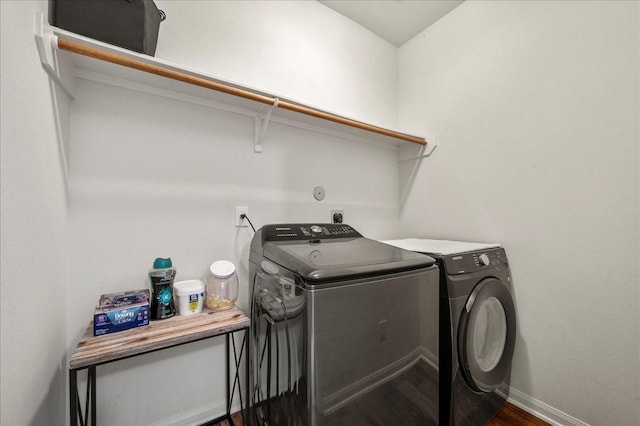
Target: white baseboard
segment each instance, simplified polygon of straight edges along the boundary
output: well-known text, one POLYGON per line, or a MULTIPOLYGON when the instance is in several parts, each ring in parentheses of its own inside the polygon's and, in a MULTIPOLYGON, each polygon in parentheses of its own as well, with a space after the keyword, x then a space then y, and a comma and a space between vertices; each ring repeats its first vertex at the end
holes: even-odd
POLYGON ((508 402, 509 402, 545 421, 553 425, 560 426, 590 426, 590 425, 551 406, 528 395, 518 390, 511 387, 509 391, 509 395, 508 402))

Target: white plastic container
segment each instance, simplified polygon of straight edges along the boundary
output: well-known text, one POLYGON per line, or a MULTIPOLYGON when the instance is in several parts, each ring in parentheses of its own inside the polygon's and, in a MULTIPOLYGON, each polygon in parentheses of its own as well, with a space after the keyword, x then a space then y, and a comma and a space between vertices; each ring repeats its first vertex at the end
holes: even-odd
POLYGON ((206 307, 212 310, 221 310, 228 309, 235 305, 238 295, 238 281, 235 266, 232 262, 225 260, 220 260, 211 264, 205 275, 206 289, 206 296, 205 303, 206 307))
POLYGON ((199 280, 187 280, 185 281, 179 281, 174 283, 174 291, 176 298, 176 305, 178 309, 178 314, 182 316, 196 314, 202 311, 204 296, 205 285, 203 281, 199 280))

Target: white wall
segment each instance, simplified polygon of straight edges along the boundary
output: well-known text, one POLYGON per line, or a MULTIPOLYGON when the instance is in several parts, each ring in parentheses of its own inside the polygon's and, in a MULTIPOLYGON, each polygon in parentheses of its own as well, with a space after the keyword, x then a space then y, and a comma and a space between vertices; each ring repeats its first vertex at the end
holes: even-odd
POLYGON ((353 118, 391 128, 396 128, 396 48, 347 18, 316 1, 204 1, 158 0, 156 5, 167 13, 167 20, 162 23, 156 56, 239 83, 353 118))
POLYGON ((0 408, 0 425, 41 425, 64 424, 66 401, 66 320, 67 272, 66 197, 53 117, 52 99, 46 75, 40 67, 33 37, 33 15, 36 10, 46 13, 46 2, 0 1, 1 78, 0 169, 1 182, 0 315, 0 393, 2 397, 0 408))
MULTIPOLYGON (((67 403, 65 350, 71 350, 88 322, 95 299, 102 292, 140 287, 153 257, 171 255, 182 278, 196 277, 210 261, 225 257, 240 264, 242 306, 246 306, 249 230, 232 228, 234 205, 248 205, 255 225, 279 221, 327 220, 330 208, 345 208, 348 222, 373 238, 420 236, 499 241, 506 245, 513 268, 520 323, 512 392, 519 401, 550 415, 566 413, 591 424, 638 424, 638 192, 638 4, 633 2, 466 2, 400 50, 398 76, 395 69, 396 50, 315 2, 157 2, 169 14, 160 32, 159 57, 364 120, 395 128, 394 83, 399 79, 399 128, 438 135, 440 146, 422 165, 407 199, 398 206, 398 175, 393 151, 274 124, 270 125, 263 155, 252 154, 252 121, 240 116, 80 80, 72 112, 70 199, 68 218, 47 80, 37 61, 31 25, 34 10, 46 11, 46 2, 1 1, 1 179, 1 424, 62 424, 67 403), (218 25, 196 24, 187 13, 191 6, 218 25), (328 197, 322 204, 310 197, 313 186, 325 185, 328 197), (29 307, 48 319, 23 314, 24 288, 29 288, 29 307), (256 14, 277 26, 268 28, 252 19, 256 14)), ((213 381, 222 377, 222 341, 203 342, 99 368, 100 424, 183 424, 221 412, 223 393, 213 381), (166 384, 184 383, 188 367, 202 366, 202 377, 188 375, 196 392, 166 384), (150 391, 152 399, 133 397, 150 391)))
POLYGON ((640 423, 639 284, 639 2, 503 2, 467 1, 399 49, 399 124, 404 128, 426 128, 438 137, 439 145, 433 156, 423 162, 401 214, 404 235, 504 243, 511 262, 519 318, 518 337, 512 377, 513 399, 567 424, 578 420, 563 417, 560 411, 592 425, 631 425, 640 423))
MULTIPOLYGON (((235 228, 235 205, 249 205, 249 216, 256 226, 280 222, 328 222, 331 208, 345 209, 346 221, 365 234, 382 239, 398 233, 398 172, 395 149, 357 142, 274 123, 269 124, 262 154, 253 153, 253 118, 79 79, 71 113, 69 242, 70 246, 68 346, 71 351, 89 323, 95 302, 101 293, 144 287, 147 272, 156 256, 170 256, 178 270, 177 279, 198 278, 213 260, 228 259, 239 265, 241 308, 248 307, 248 251, 252 232, 247 228, 235 228), (320 203, 311 194, 316 185, 324 186, 328 196, 320 203)), ((361 75, 367 79, 367 90, 395 95, 395 48, 315 2, 252 2, 250 14, 245 3, 201 2, 157 2, 169 18, 162 24, 157 57, 224 77, 249 84, 337 111, 343 104, 368 117, 380 117, 379 122, 395 124, 395 108, 383 102, 362 98, 363 85, 344 84, 346 79, 361 75), (281 55, 280 59, 257 67, 251 62, 264 53, 281 55), (187 16, 210 16, 216 25, 197 26, 187 16), (253 20, 257 16, 274 25, 264 29, 253 20), (280 41, 274 45, 247 42, 248 33, 253 41, 280 41), (354 50, 360 54, 335 64, 354 50), (217 33, 223 26, 231 26, 234 31, 217 33), (338 43, 337 33, 350 35, 338 43), (335 76, 338 67, 345 80, 335 76)), ((222 413, 224 393, 222 337, 98 368, 98 422, 105 425, 195 423, 222 413)))

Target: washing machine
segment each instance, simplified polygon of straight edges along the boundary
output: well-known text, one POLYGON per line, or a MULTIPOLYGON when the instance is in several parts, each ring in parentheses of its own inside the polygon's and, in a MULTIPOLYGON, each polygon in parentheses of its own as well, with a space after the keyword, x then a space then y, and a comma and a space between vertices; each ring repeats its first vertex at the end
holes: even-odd
POLYGON ((367 238, 348 225, 342 224, 277 224, 265 226, 256 232, 251 243, 249 263, 251 293, 250 362, 249 374, 250 397, 247 423, 255 425, 367 425, 373 424, 434 425, 438 423, 438 403, 439 381, 437 355, 439 323, 439 270, 433 257, 387 245, 367 238))
POLYGON ((440 425, 473 426, 482 425, 497 414, 508 397, 511 367, 516 335, 516 316, 509 263, 504 249, 498 244, 473 243, 443 240, 405 239, 385 242, 396 247, 428 254, 436 259, 440 269, 440 340, 439 353, 440 395, 440 425))

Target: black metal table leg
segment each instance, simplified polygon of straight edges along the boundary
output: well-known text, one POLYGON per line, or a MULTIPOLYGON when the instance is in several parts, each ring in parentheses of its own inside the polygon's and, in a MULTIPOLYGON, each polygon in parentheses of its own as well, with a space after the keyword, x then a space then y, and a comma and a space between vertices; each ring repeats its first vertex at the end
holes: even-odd
POLYGON ((69 413, 71 426, 77 426, 78 422, 78 399, 77 392, 78 394, 77 383, 77 370, 73 369, 69 369, 69 395, 70 409, 69 413))
MULTIPOLYGON (((235 371, 231 394, 228 404, 229 409, 228 410, 230 414, 230 411, 233 397, 237 386, 240 403, 240 412, 243 413, 243 424, 247 424, 244 417, 244 407, 245 403, 248 404, 248 399, 243 400, 240 376, 240 369, 242 365, 243 352, 246 344, 248 345, 247 330, 244 331, 244 332, 239 354, 236 348, 235 338, 235 334, 230 335, 233 349, 235 371)), ((248 398, 248 361, 247 363, 247 371, 246 375, 247 379, 246 398, 248 398)), ((235 424, 229 413, 230 422, 233 426, 235 424)), ((248 360, 248 352, 243 356, 248 360)), ((227 374, 227 381, 229 378, 229 374, 227 374)))
POLYGON ((241 405, 241 410, 243 417, 243 426, 249 425, 248 421, 249 417, 250 393, 249 385, 250 381, 249 379, 250 373, 250 336, 248 336, 249 331, 245 329, 244 337, 243 341, 246 340, 245 365, 246 369, 245 380, 245 396, 246 408, 243 412, 241 405))
POLYGON ((96 396, 97 381, 96 380, 96 368, 97 367, 93 366, 89 368, 88 377, 89 375, 88 386, 90 382, 91 390, 91 424, 94 426, 98 425, 97 424, 96 396))
MULTIPOLYGON (((235 333, 233 332, 226 334, 225 345, 226 388, 225 392, 226 398, 226 411, 224 415, 213 420, 206 422, 201 426, 209 426, 214 425, 225 419, 226 419, 231 426, 236 426, 231 414, 231 410, 233 401, 237 387, 240 400, 240 411, 243 415, 243 424, 247 424, 244 411, 244 403, 242 393, 240 375, 240 369, 242 363, 245 341, 248 346, 248 341, 247 337, 248 329, 245 329, 239 354, 236 348, 235 337, 235 333), (230 348, 233 352, 235 371, 233 379, 233 383, 231 382, 230 359, 230 348)), ((247 373, 246 386, 247 384, 246 392, 247 404, 249 395, 248 386, 248 371, 249 363, 247 357, 246 361, 247 373)))
POLYGON ((227 418, 229 422, 232 426, 235 426, 233 420, 231 419, 231 415, 232 395, 230 389, 230 368, 229 351, 230 347, 229 342, 231 338, 232 340, 231 333, 227 333, 226 336, 225 354, 226 376, 226 412, 227 418))
MULTIPOLYGON (((233 385, 231 393, 232 399, 235 394, 236 386, 237 386, 240 403, 240 412, 243 413, 243 424, 247 424, 244 418, 244 409, 245 403, 248 404, 248 399, 243 401, 240 376, 240 369, 242 365, 242 359, 245 346, 245 341, 248 345, 247 330, 245 330, 242 341, 239 354, 236 348, 235 339, 235 334, 231 338, 233 348, 235 371, 233 385)), ((248 379, 247 380, 247 390, 246 397, 248 398, 248 379)), ((244 354, 245 358, 248 359, 248 354, 244 354)), ((248 369, 247 370, 247 379, 248 377, 248 369)), ((246 366, 248 367, 248 361, 246 366)))
POLYGON ((94 426, 97 424, 96 395, 96 366, 87 368, 87 377, 84 412, 82 408, 79 394, 77 377, 78 369, 69 369, 69 393, 70 409, 69 413, 71 426, 78 426, 78 418, 80 426, 87 426, 90 424, 94 426), (91 423, 89 423, 89 416, 91 416, 91 423))

